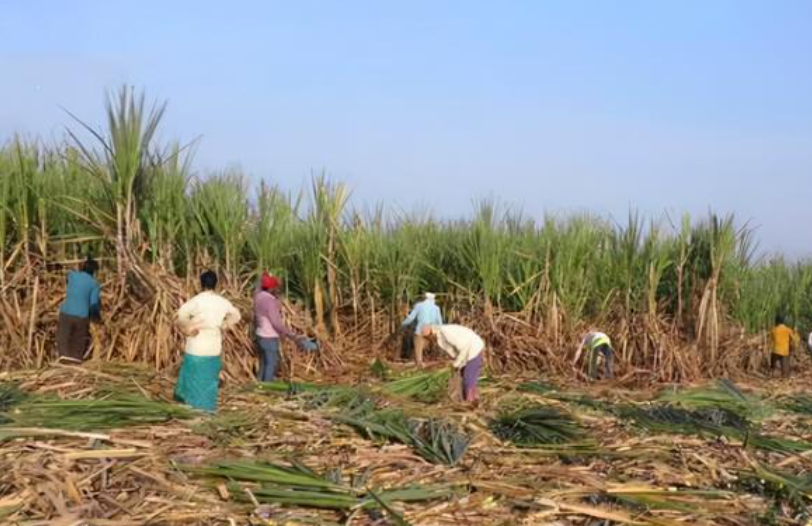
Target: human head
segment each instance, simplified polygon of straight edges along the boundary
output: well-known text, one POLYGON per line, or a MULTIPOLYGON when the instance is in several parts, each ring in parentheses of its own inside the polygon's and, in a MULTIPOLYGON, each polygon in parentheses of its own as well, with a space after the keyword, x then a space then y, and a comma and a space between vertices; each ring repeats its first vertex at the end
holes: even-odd
POLYGON ((784 324, 785 320, 783 315, 779 314, 777 314, 775 318, 775 323, 776 325, 780 325, 784 324))
POLYGON ((264 271, 260 279, 260 289, 267 291, 274 291, 279 288, 280 284, 279 279, 273 276, 264 271))
POLYGON ((92 276, 97 272, 99 266, 97 262, 92 258, 88 256, 87 260, 82 263, 81 268, 82 271, 92 276))
POLYGON ((429 301, 435 301, 436 297, 434 293, 428 292, 426 292, 425 295, 425 299, 429 301))
POLYGON ((204 290, 213 290, 217 287, 218 279, 217 274, 213 271, 209 270, 202 273, 200 277, 201 288, 204 290))

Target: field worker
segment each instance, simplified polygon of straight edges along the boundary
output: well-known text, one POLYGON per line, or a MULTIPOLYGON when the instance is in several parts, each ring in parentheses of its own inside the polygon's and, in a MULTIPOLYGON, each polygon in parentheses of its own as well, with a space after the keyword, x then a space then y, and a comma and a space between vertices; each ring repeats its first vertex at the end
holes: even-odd
POLYGON ((445 325, 424 325, 421 332, 422 336, 435 341, 439 347, 453 359, 453 367, 462 377, 463 400, 470 403, 476 402, 478 398, 477 384, 483 365, 483 353, 485 344, 481 337, 472 330, 460 325, 449 324, 445 325))
POLYGON ((240 313, 229 301, 214 292, 218 281, 217 275, 212 271, 205 271, 200 278, 202 292, 192 298, 181 306, 177 315, 177 325, 187 338, 184 355, 175 392, 175 399, 197 409, 213 412, 217 409, 222 346, 222 331, 237 324, 240 319, 240 313))
POLYGON ((81 271, 70 271, 67 277, 67 288, 65 301, 60 308, 56 340, 59 359, 71 362, 81 362, 88 348, 90 340, 90 320, 98 321, 100 317, 100 285, 94 276, 98 269, 98 263, 89 257, 81 266, 81 271))
POLYGON ((254 320, 256 344, 260 362, 257 377, 258 381, 267 382, 274 380, 280 360, 280 335, 295 341, 300 345, 303 339, 288 328, 284 321, 281 302, 277 297, 281 284, 279 279, 264 272, 260 279, 260 285, 254 297, 254 320))
POLYGON ((435 294, 428 292, 424 295, 424 300, 417 303, 402 324, 402 328, 406 330, 410 325, 415 324, 413 341, 414 343, 413 348, 416 364, 419 368, 423 366, 423 353, 426 343, 423 333, 424 326, 433 325, 442 325, 443 323, 441 312, 435 301, 435 294))
POLYGON ((775 321, 775 325, 771 332, 771 336, 772 350, 770 362, 770 371, 772 372, 777 365, 781 365, 782 376, 785 378, 789 376, 790 366, 790 352, 792 347, 798 344, 800 339, 797 332, 785 325, 783 316, 777 315, 775 321))
POLYGON ((585 349, 588 354, 588 372, 590 380, 596 380, 598 375, 597 366, 599 355, 602 355, 604 359, 604 377, 607 379, 613 379, 613 367, 614 351, 612 347, 610 338, 604 332, 590 331, 582 341, 576 356, 576 360, 585 349))

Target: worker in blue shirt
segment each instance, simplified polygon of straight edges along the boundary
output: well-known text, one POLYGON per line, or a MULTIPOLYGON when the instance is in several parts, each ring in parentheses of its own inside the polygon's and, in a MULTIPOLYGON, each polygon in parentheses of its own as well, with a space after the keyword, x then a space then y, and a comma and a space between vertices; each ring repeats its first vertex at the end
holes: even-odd
POLYGON ((415 323, 413 341, 415 361, 418 367, 422 367, 423 363, 423 351, 427 342, 423 335, 423 328, 428 325, 442 325, 443 321, 440 309, 435 302, 435 294, 427 292, 424 300, 417 303, 402 324, 402 328, 406 329, 411 325, 415 323))
POLYGON ((68 273, 66 298, 60 309, 56 340, 59 359, 75 362, 81 362, 89 346, 90 338, 90 319, 96 321, 100 319, 100 285, 94 276, 98 269, 98 263, 89 257, 82 265, 80 271, 72 271, 68 273))

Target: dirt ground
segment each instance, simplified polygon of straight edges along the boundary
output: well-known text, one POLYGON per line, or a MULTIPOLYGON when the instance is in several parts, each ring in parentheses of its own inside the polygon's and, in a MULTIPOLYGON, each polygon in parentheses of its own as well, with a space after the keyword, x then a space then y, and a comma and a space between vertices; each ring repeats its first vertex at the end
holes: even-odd
MULTIPOLYGON (((812 452, 785 453, 768 451, 722 437, 651 433, 579 400, 603 401, 609 404, 644 404, 665 386, 632 390, 611 382, 561 386, 549 395, 520 391, 518 378, 487 378, 481 388, 482 400, 476 409, 444 401, 429 404, 386 396, 385 403, 418 418, 438 417, 453 422, 471 438, 470 447, 457 465, 430 464, 407 445, 367 440, 350 427, 333 421, 334 409, 310 407, 300 396, 260 392, 251 385, 224 385, 219 415, 109 430, 74 432, 55 429, 0 430, 0 522, 30 525, 231 524, 293 525, 297 524, 530 525, 599 525, 622 524, 689 525, 804 524, 808 494, 785 492, 758 479, 760 466, 804 477, 812 468, 812 452), (190 474, 181 467, 207 464, 220 459, 244 459, 282 463, 299 462, 320 473, 340 471, 344 478, 361 477, 376 488, 437 485, 454 489, 454 497, 421 503, 395 504, 398 517, 362 511, 341 512, 263 503, 220 480, 190 474), (518 405, 552 406, 572 415, 586 431, 590 445, 581 451, 539 446, 521 448, 499 440, 490 429, 491 420, 505 408, 518 405)), ((127 390, 156 399, 171 399, 173 379, 130 366, 89 363, 82 367, 58 366, 43 370, 0 373, 0 380, 22 382, 23 390, 70 399, 92 399, 112 390, 127 390)), ((766 406, 795 393, 807 393, 812 376, 804 372, 789 379, 737 379, 736 386, 762 397, 766 406)), ((812 417, 775 410, 762 422, 762 433, 801 441, 812 441, 812 417)), ((367 375, 367 388, 374 390, 380 382, 367 375)))

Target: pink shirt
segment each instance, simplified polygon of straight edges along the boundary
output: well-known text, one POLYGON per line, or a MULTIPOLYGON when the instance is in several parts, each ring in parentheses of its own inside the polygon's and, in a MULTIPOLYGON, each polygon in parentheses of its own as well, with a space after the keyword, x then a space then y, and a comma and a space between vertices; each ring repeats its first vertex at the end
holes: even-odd
POLYGON ((254 297, 254 302, 255 334, 261 338, 279 338, 280 335, 290 338, 296 337, 285 324, 282 316, 281 303, 277 298, 267 291, 259 290, 254 297))

